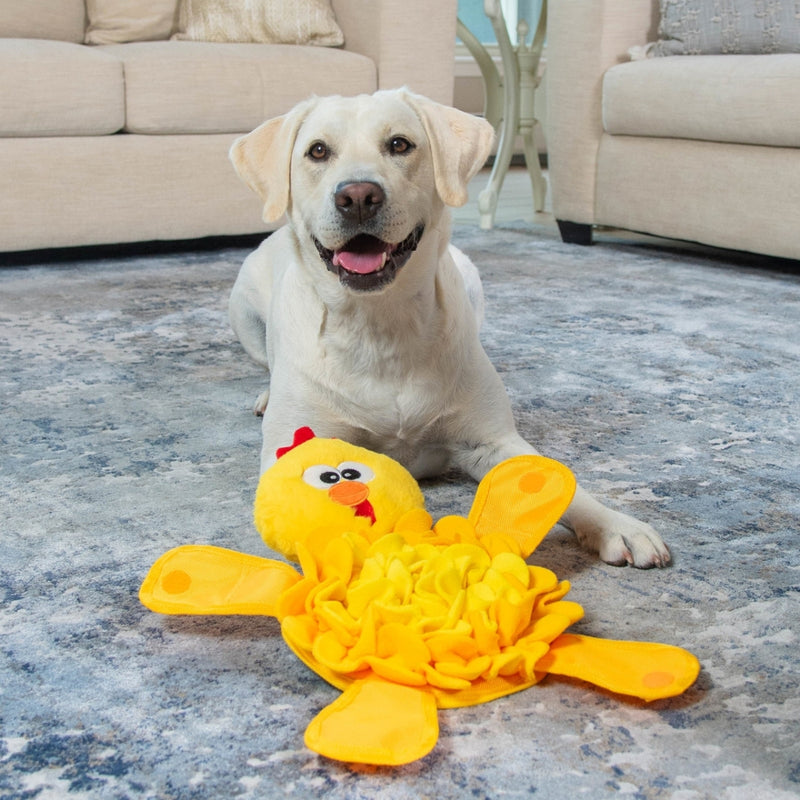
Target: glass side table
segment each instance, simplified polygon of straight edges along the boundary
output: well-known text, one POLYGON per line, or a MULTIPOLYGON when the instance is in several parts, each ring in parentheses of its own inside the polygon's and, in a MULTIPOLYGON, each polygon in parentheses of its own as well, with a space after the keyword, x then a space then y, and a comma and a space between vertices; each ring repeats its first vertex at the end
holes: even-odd
POLYGON ((479 194, 480 228, 490 229, 493 225, 499 194, 510 164, 516 137, 521 136, 526 166, 531 180, 534 208, 537 213, 544 209, 547 184, 541 170, 534 134, 539 122, 535 115, 534 94, 541 81, 540 62, 546 34, 547 0, 543 0, 540 14, 530 47, 526 43, 530 27, 523 19, 517 25, 518 45, 512 45, 499 0, 484 0, 484 12, 490 20, 497 39, 502 65, 502 74, 484 46, 461 21, 457 21, 458 36, 478 63, 485 87, 485 116, 498 133, 497 151, 487 187, 479 194))

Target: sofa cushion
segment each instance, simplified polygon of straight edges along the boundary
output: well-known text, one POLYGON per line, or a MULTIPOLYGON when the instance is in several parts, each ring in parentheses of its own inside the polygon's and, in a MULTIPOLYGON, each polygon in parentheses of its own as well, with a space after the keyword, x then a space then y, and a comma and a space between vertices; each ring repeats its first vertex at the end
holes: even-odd
POLYGON ((145 3, 133 3, 129 0, 86 0, 88 23, 85 40, 89 44, 105 44, 169 39, 176 26, 177 18, 177 0, 149 0, 145 3))
POLYGON ((727 0, 723 2, 710 2, 706 0, 660 0, 659 40, 650 48, 650 54, 656 56, 714 54, 763 54, 787 52, 800 52, 800 15, 797 2, 790 0, 782 2, 766 2, 762 0, 727 0))
POLYGON ((614 66, 604 74, 602 94, 603 124, 606 131, 612 134, 701 140, 789 147, 800 147, 800 54, 757 55, 679 56, 635 61, 614 66))
POLYGON ((248 132, 267 118, 284 113, 301 100, 313 94, 354 94, 374 91, 377 87, 375 63, 368 57, 338 49, 290 45, 231 44, 171 41, 103 46, 101 50, 124 62, 126 93, 126 130, 134 133, 163 134, 248 132))
POLYGON ((232 4, 227 0, 180 0, 179 11, 179 31, 175 38, 198 41, 275 43, 337 46, 343 44, 343 34, 337 23, 329 0, 252 0, 244 4, 232 4))
POLYGON ((0 74, 4 77, 0 83, 0 137, 102 135, 119 131, 124 126, 124 87, 121 61, 107 54, 75 43, 41 39, 0 39, 0 74))
POLYGON ((53 39, 77 43, 84 41, 85 15, 84 0, 3 0, 0 4, 0 37, 19 38, 53 39))

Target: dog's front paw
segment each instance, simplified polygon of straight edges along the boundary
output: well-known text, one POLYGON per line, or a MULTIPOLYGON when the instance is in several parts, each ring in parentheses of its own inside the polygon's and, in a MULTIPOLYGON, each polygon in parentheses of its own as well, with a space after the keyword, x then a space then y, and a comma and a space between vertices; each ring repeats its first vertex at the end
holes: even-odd
POLYGON ((580 543, 589 550, 597 552, 602 560, 610 564, 619 566, 630 565, 644 569, 667 566, 672 559, 669 550, 657 532, 649 525, 622 513, 607 509, 602 522, 576 531, 580 543))
POLYGON ((258 396, 255 402, 253 409, 254 414, 259 417, 263 416, 267 406, 270 393, 268 388, 258 396))

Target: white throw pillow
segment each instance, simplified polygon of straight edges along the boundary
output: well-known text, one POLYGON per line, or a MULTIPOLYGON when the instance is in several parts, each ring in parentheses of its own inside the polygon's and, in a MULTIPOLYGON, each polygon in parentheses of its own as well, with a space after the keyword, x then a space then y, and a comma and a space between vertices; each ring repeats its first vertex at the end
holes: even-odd
POLYGON ((136 41, 168 40, 176 28, 177 16, 177 0, 149 0, 145 3, 140 0, 86 0, 88 23, 85 39, 86 44, 112 44, 136 41))

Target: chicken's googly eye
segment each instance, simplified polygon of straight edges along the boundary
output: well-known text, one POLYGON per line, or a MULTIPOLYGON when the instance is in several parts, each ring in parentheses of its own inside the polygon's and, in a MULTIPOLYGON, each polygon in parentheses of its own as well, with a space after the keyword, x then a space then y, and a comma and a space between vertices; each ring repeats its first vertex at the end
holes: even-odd
POLYGON ((368 482, 374 478, 374 472, 370 467, 358 462, 342 462, 337 469, 343 479, 351 481, 359 481, 363 483, 368 482))
POLYGON ((303 481, 307 484, 318 489, 327 489, 341 480, 342 476, 336 468, 325 465, 314 465, 306 469, 303 474, 303 481))

